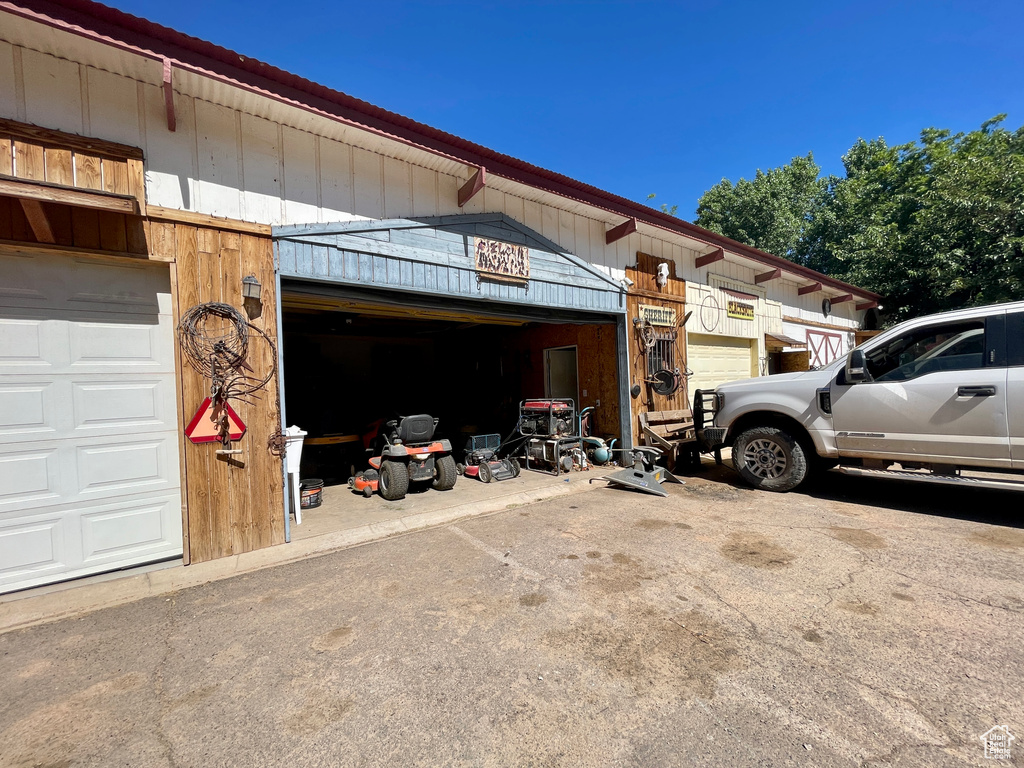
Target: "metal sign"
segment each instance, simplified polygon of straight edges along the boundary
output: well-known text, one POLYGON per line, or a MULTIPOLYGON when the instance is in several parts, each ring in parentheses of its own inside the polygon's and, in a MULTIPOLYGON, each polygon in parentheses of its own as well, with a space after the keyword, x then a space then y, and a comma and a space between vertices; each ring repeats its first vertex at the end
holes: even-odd
POLYGON ((674 308, 659 306, 639 304, 639 313, 642 320, 646 323, 656 326, 675 327, 677 322, 677 314, 674 308))
POLYGON ((731 298, 727 303, 727 316, 730 318, 751 321, 753 321, 755 316, 754 305, 746 302, 739 301, 731 298))
POLYGON ((529 255, 529 247, 522 245, 518 245, 481 238, 475 238, 475 267, 478 273, 491 279, 504 280, 522 282, 528 281, 530 276, 529 255))
MULTIPOLYGON (((221 435, 220 428, 212 399, 208 396, 202 403, 194 416, 185 429, 185 434, 193 444, 215 442, 221 442, 221 435)), ((230 440, 238 440, 243 436, 246 430, 246 426, 226 401, 223 405, 227 419, 228 431, 230 440)))

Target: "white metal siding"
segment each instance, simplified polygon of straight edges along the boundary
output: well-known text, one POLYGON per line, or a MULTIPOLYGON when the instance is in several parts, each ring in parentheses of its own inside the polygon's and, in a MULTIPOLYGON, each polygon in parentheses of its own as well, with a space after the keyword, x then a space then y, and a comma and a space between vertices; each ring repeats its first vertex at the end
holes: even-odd
MULTIPOLYGON (((40 34, 38 25, 4 14, 5 38, 16 45, 0 41, 0 115, 49 127, 137 145, 145 149, 148 203, 274 225, 468 213, 504 213, 620 279, 639 251, 676 262, 676 275, 690 283, 706 283, 709 271, 696 269, 694 259, 708 248, 692 240, 646 228, 608 245, 605 232, 622 221, 592 206, 492 175, 486 188, 459 209, 456 192, 475 170, 467 165, 252 94, 177 69, 174 74, 177 131, 167 131, 160 62, 147 61, 57 30, 40 34)), ((790 277, 763 284, 768 298, 784 302, 782 314, 810 319, 820 315, 821 293, 798 296, 798 287, 808 281, 790 277)), ((731 255, 711 268, 717 276, 749 285, 764 266, 738 261, 731 255)), ((854 301, 836 306, 833 323, 855 325, 854 301)))
POLYGON ((174 387, 173 337, 168 270, 162 265, 118 265, 82 258, 0 255, 0 482, 0 593, 181 555, 182 537, 177 411, 174 387))
POLYGON ((749 378, 753 375, 752 360, 752 340, 748 339, 690 334, 687 339, 687 368, 693 372, 688 383, 691 396, 697 389, 713 389, 720 384, 730 381, 749 378))

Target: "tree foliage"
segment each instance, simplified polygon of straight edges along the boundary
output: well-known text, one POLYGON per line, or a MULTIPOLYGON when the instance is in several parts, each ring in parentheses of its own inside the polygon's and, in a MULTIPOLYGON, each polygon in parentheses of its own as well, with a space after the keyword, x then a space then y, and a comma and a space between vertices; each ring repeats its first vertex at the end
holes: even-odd
POLYGON ((918 141, 890 147, 883 139, 856 142, 843 157, 845 177, 819 177, 810 155, 732 186, 726 179, 700 197, 696 224, 881 294, 887 317, 897 320, 946 309, 1024 298, 1024 127, 1012 132, 1001 126, 1005 116, 998 116, 971 132, 958 134, 927 128, 918 141))
POLYGON ((820 168, 809 155, 792 159, 790 164, 764 172, 758 169, 753 180, 740 179, 735 185, 725 179, 702 196, 699 202, 696 221, 698 225, 767 252, 793 259, 798 258, 798 248, 805 236, 808 223, 808 212, 820 205, 820 198, 827 188, 827 181, 819 178, 820 168))

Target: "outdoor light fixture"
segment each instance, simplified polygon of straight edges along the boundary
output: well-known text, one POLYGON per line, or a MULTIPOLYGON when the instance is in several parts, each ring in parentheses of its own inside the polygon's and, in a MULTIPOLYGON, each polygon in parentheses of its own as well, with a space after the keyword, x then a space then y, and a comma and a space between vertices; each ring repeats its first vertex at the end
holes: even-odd
POLYGON ((242 293, 243 299, 252 299, 256 301, 260 301, 261 297, 262 286, 252 274, 242 279, 242 293))

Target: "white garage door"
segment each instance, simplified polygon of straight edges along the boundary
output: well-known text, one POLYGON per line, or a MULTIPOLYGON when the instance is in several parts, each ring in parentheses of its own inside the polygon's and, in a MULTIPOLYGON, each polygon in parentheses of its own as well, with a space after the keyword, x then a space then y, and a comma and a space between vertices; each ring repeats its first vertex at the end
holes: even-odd
POLYGON ((160 265, 122 265, 74 257, 0 255, 0 582, 0 593, 181 555, 182 529, 173 356, 174 345, 168 270, 160 265))
POLYGON ((688 383, 689 391, 691 395, 698 389, 713 389, 720 384, 739 379, 746 379, 752 377, 752 341, 747 339, 696 334, 689 334, 687 340, 687 366, 693 373, 688 383))

